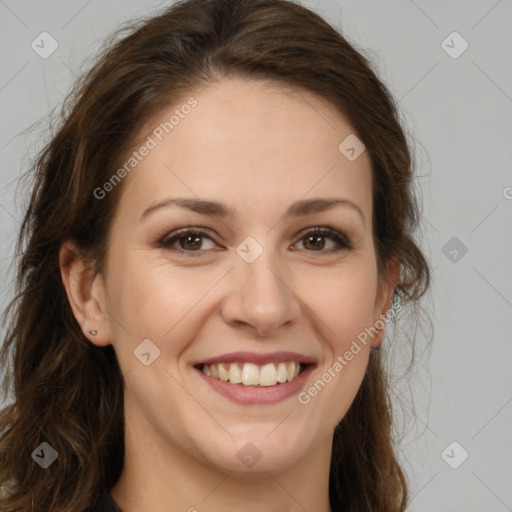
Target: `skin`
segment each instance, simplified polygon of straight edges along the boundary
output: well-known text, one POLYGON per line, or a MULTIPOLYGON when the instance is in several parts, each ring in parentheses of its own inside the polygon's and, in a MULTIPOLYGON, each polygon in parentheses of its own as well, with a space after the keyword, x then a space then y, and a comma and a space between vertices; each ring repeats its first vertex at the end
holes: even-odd
MULTIPOLYGON (((153 148, 124 181, 120 202, 113 221, 106 270, 101 275, 87 269, 76 248, 69 241, 61 247, 62 276, 75 317, 92 344, 113 345, 124 377, 126 458, 123 473, 110 493, 124 512, 187 510, 215 512, 240 509, 250 512, 329 511, 328 482, 333 431, 352 403, 366 370, 370 347, 381 344, 381 331, 305 406, 295 396, 273 405, 239 405, 217 393, 207 385, 191 364, 202 359, 240 350, 267 353, 287 350, 315 357, 317 365, 303 389, 310 387, 351 345, 355 338, 389 310, 399 267, 393 259, 383 276, 378 276, 372 226, 371 165, 367 150, 350 162, 337 147, 355 129, 330 103, 312 94, 269 81, 237 79, 223 79, 195 95, 199 105, 153 148), (141 213, 156 201, 179 196, 221 201, 236 211, 233 219, 207 216, 174 206, 158 209, 140 221, 141 213), (364 221, 354 208, 342 206, 296 218, 283 218, 286 208, 297 200, 314 198, 348 198, 361 208, 364 221), (196 250, 193 242, 175 241, 173 246, 190 252, 182 255, 157 246, 155 240, 186 226, 211 230, 196 250), (332 252, 338 243, 326 235, 316 247, 308 241, 308 231, 318 226, 330 226, 346 236, 353 248, 332 252), (236 247, 250 235, 264 248, 262 254, 250 265, 236 253, 236 247), (150 366, 144 366, 132 353, 143 339, 151 339, 161 353, 150 366), (261 459, 251 468, 243 466, 236 453, 250 441, 261 452, 261 459)), ((172 115, 176 105, 170 106, 145 126, 149 131, 172 115)))

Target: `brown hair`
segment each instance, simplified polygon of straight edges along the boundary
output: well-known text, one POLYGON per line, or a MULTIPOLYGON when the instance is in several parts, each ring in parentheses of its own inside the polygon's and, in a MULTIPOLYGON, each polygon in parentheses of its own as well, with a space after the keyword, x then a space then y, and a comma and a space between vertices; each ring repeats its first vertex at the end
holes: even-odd
MULTIPOLYGON (((416 302, 428 288, 430 277, 428 264, 413 238, 419 222, 418 206, 415 200, 411 152, 400 123, 396 104, 373 70, 368 59, 320 16, 288 0, 190 0, 177 3, 158 15, 119 31, 65 101, 59 128, 34 161, 35 181, 16 247, 22 255, 17 272, 17 294, 7 309, 8 327, 0 355, 6 374, 3 385, 6 399, 12 385, 15 400, 0 413, 0 510, 9 511, 33 509, 54 512, 86 509, 101 488, 110 490, 121 474, 124 456, 123 379, 112 346, 98 347, 87 341, 72 313, 62 284, 58 259, 59 248, 65 240, 73 240, 96 267, 101 273, 111 224, 122 183, 99 201, 93 192, 110 178, 141 128, 155 112, 192 91, 225 77, 236 76, 274 80, 318 94, 346 115, 371 156, 373 172, 373 233, 380 274, 392 256, 401 262, 399 281, 394 293, 404 304, 416 302), (58 462, 43 471, 32 458, 33 449, 46 440, 58 453, 58 462)), ((379 351, 372 351, 365 377, 352 406, 335 430, 330 475, 330 500, 333 511, 357 510, 391 512, 405 511, 408 498, 406 478, 394 453, 388 383, 379 351)))

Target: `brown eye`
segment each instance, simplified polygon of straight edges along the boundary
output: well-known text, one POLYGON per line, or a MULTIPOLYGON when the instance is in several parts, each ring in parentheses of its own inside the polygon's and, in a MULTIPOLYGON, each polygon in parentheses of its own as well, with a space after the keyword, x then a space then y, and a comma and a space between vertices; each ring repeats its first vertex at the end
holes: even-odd
MULTIPOLYGON (((345 236, 332 228, 316 228, 305 233, 300 240, 308 253, 332 254, 344 250, 350 250, 352 247, 345 236), (334 246, 329 247, 329 243, 334 243, 334 246)), ((157 242, 158 247, 184 255, 193 257, 198 256, 205 250, 204 245, 205 241, 208 240, 215 244, 213 240, 205 231, 197 230, 182 230, 166 236, 157 242)))
POLYGON ((205 232, 201 231, 192 231, 188 230, 168 235, 158 242, 159 247, 182 254, 186 254, 189 256, 200 256, 200 254, 204 249, 203 247, 205 238, 213 242, 212 238, 205 232))
POLYGON ((325 236, 323 235, 309 235, 303 239, 306 240, 305 244, 304 244, 306 248, 319 249, 323 249, 325 246, 325 236))
POLYGON ((189 236, 184 236, 180 237, 177 239, 181 248, 186 249, 198 249, 200 248, 202 244, 201 235, 187 235, 189 236), (184 243, 181 242, 184 241, 184 243))
POLYGON ((311 231, 310 231, 303 236, 301 240, 304 246, 308 252, 324 252, 328 253, 337 252, 341 250, 352 249, 346 238, 340 233, 330 228, 317 228, 311 231), (335 242, 335 246, 327 249, 328 250, 323 250, 326 246, 328 239, 335 242))

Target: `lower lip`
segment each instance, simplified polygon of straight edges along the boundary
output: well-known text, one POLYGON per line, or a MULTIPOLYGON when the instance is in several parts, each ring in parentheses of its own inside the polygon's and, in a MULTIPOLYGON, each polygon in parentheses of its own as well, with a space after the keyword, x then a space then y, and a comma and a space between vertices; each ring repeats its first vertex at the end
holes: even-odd
POLYGON ((242 384, 234 384, 210 377, 204 374, 201 370, 196 368, 200 375, 215 391, 237 403, 245 405, 253 405, 272 404, 280 402, 293 396, 298 394, 303 387, 307 379, 314 368, 314 364, 309 364, 298 376, 291 381, 283 383, 279 383, 273 386, 246 386, 242 384))

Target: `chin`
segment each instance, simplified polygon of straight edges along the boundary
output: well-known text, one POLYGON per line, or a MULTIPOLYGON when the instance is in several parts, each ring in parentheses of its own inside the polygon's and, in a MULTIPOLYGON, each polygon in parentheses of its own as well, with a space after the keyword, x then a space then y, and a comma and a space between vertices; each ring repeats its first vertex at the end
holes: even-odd
POLYGON ((291 436, 285 430, 277 435, 277 430, 268 436, 269 430, 250 426, 245 431, 243 435, 239 434, 231 438, 226 438, 224 443, 208 443, 207 451, 203 451, 204 455, 213 465, 226 471, 239 473, 252 474, 259 472, 275 471, 279 472, 296 465, 305 452, 305 436, 291 436))
POLYGON ((284 471, 297 464, 300 457, 291 447, 281 447, 281 451, 263 449, 258 451, 249 440, 240 450, 240 459, 237 457, 237 451, 230 449, 224 454, 214 453, 208 454, 210 462, 216 467, 226 471, 244 475, 253 475, 257 473, 274 472, 284 471))

